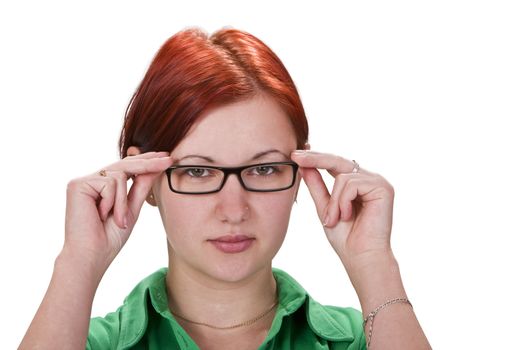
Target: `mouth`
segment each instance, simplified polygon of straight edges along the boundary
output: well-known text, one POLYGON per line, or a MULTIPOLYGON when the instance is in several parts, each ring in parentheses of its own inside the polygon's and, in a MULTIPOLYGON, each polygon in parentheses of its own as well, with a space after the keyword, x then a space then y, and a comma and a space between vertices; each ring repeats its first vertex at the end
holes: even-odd
POLYGON ((249 248, 255 240, 255 238, 244 235, 229 235, 227 236, 222 236, 212 240, 209 240, 219 251, 230 254, 243 252, 249 248))
POLYGON ((212 239, 209 241, 214 241, 226 243, 236 243, 248 240, 251 240, 255 238, 251 237, 250 237, 246 235, 227 235, 212 239))

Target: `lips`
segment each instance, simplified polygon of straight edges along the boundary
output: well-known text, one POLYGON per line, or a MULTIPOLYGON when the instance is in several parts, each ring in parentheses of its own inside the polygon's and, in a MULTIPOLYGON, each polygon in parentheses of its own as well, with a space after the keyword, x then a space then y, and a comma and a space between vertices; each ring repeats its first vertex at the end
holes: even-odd
POLYGON ((209 240, 212 245, 220 251, 227 254, 234 254, 243 252, 249 249, 253 245, 255 238, 244 235, 225 235, 217 238, 213 240, 209 240))
POLYGON ((244 235, 226 235, 210 240, 212 241, 216 241, 228 243, 235 243, 252 239, 254 239, 255 238, 244 235))

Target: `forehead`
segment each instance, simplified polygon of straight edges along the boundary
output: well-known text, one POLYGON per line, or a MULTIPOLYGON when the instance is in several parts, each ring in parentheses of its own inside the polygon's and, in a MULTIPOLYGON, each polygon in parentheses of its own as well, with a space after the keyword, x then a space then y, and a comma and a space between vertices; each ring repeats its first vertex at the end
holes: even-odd
MULTIPOLYGON (((185 137, 172 153, 172 158, 179 159, 189 154, 198 154, 206 156, 225 164, 238 164, 250 159, 256 154, 269 149, 276 149, 288 155, 296 146, 296 137, 289 118, 274 100, 265 96, 258 96, 253 98, 213 109, 204 114, 193 126, 185 137)), ((273 156, 279 156, 274 151, 273 156)))

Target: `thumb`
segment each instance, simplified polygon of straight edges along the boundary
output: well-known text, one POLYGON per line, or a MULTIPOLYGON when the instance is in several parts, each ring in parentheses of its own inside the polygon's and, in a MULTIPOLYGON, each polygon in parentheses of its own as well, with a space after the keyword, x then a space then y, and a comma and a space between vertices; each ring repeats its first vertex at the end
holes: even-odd
POLYGON ((330 194, 319 171, 315 168, 299 168, 301 174, 305 182, 314 201, 318 215, 321 221, 324 220, 324 212, 329 202, 330 198, 330 194))
POLYGON ((133 179, 133 184, 130 189, 128 197, 128 207, 132 215, 134 220, 137 220, 144 202, 155 180, 159 175, 158 173, 151 173, 138 175, 133 179))

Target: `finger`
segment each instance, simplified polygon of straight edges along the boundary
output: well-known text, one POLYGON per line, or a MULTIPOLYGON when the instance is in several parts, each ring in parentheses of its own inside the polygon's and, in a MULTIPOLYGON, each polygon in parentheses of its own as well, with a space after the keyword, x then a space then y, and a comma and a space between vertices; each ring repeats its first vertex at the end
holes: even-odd
POLYGON ((336 176, 330 199, 329 203, 328 203, 324 219, 324 225, 327 227, 331 227, 337 223, 341 217, 340 202, 340 197, 343 191, 347 184, 350 180, 352 176, 351 174, 341 174, 336 176))
POLYGON ((330 199, 330 195, 322 177, 318 170, 314 168, 300 168, 299 170, 301 173, 303 179, 306 184, 313 199, 316 207, 317 213, 321 221, 324 219, 324 213, 328 203, 330 199))
POLYGON ((163 175, 165 170, 173 164, 173 159, 170 157, 163 157, 155 159, 148 160, 157 162, 147 169, 151 170, 150 172, 138 174, 133 178, 133 183, 127 196, 128 220, 128 224, 134 225, 140 213, 142 206, 154 183, 157 178, 158 177, 163 175))
POLYGON ((151 189, 152 185, 159 174, 157 172, 152 174, 146 174, 140 175, 134 178, 133 183, 130 189, 128 196, 128 215, 133 221, 132 225, 137 219, 139 215, 144 202, 151 189))
POLYGON ((125 229, 127 225, 126 226, 127 205, 128 207, 127 198, 127 177, 125 173, 120 171, 118 172, 109 172, 108 175, 114 178, 116 182, 116 190, 115 201, 113 211, 115 221, 121 228, 125 229))
POLYGON ((131 155, 127 156, 124 158, 122 159, 147 159, 156 158, 160 157, 169 156, 170 153, 166 151, 163 151, 159 152, 150 152, 142 153, 135 155, 131 155))
POLYGON ((357 198, 358 192, 358 188, 356 184, 350 181, 348 181, 345 186, 339 199, 339 204, 341 212, 341 221, 349 221, 352 217, 352 212, 353 202, 357 198))
POLYGON ((341 212, 341 220, 346 221, 350 220, 353 213, 352 210, 355 204, 355 200, 359 197, 362 198, 366 196, 374 190, 379 188, 380 184, 378 183, 376 178, 366 177, 358 177, 353 174, 354 178, 348 181, 341 194, 339 198, 339 205, 341 212))
POLYGON ((100 217, 102 221, 106 221, 109 213, 113 207, 115 200, 115 190, 116 184, 114 178, 108 176, 106 177, 97 177, 87 182, 87 185, 92 187, 99 194, 100 198, 98 205, 98 209, 100 217))
POLYGON ((166 169, 173 164, 173 159, 169 156, 164 156, 158 157, 144 158, 126 158, 109 166, 105 168, 107 172, 108 171, 121 171, 125 173, 128 179, 133 176, 149 173, 156 173, 162 171, 166 169))
MULTIPOLYGON (((332 154, 309 151, 297 152, 293 151, 291 155, 292 160, 302 167, 311 168, 325 169, 334 177, 342 173, 351 173, 355 166, 353 162, 341 157, 332 154)), ((363 172, 362 167, 359 172, 363 172)))

